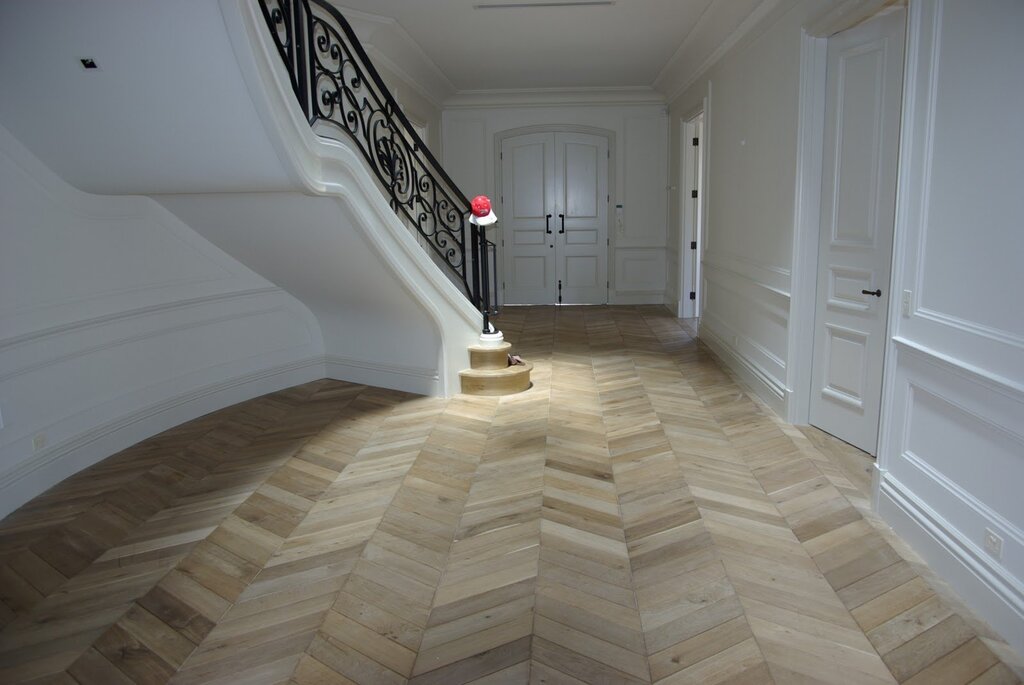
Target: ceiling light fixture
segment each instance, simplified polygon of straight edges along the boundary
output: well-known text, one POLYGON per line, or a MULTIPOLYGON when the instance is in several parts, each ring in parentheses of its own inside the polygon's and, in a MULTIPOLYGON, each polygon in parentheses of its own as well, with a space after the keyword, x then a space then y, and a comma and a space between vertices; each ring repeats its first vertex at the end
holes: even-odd
POLYGON ((531 2, 527 1, 519 2, 509 2, 479 3, 473 5, 474 9, 505 9, 538 8, 580 7, 589 6, 609 6, 615 4, 615 0, 542 0, 537 2, 531 2))

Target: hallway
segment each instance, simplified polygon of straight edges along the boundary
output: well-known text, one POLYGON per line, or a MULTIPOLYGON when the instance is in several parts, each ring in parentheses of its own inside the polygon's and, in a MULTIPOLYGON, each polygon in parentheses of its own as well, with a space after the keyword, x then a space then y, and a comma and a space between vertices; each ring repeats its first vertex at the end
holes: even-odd
POLYGON ((535 363, 533 389, 504 399, 457 396, 449 401, 326 380, 264 396, 193 421, 132 447, 65 481, 0 522, 0 682, 115 683, 651 683, 1017 683, 1005 646, 939 595, 865 515, 868 505, 864 465, 816 432, 785 425, 745 393, 664 307, 507 307, 498 324, 519 355, 535 363))

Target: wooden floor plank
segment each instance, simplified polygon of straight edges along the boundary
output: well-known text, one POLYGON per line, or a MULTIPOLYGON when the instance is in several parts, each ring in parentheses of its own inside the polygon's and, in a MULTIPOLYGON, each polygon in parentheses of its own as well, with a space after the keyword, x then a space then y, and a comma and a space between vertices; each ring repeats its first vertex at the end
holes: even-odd
POLYGON ((324 379, 242 403, 159 434, 76 474, 0 522, 0 678, 1 682, 229 684, 528 683, 884 683, 1005 685, 1019 682, 1010 648, 970 620, 890 534, 881 532, 869 509, 870 459, 815 429, 790 426, 777 419, 695 340, 691 326, 654 307, 511 307, 498 320, 508 340, 534 365, 530 390, 504 398, 430 398, 324 379))

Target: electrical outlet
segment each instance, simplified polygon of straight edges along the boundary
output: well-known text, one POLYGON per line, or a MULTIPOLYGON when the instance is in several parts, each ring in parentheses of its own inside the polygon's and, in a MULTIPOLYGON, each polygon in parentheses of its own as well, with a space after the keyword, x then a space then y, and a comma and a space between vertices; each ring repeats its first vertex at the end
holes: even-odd
POLYGON ((913 294, 911 290, 904 290, 902 294, 902 316, 908 319, 911 315, 913 300, 913 294))
POLYGON ((991 556, 997 560, 1001 560, 1003 539, 990 529, 986 528, 983 544, 985 551, 991 556))
POLYGON ((45 433, 37 433, 32 439, 33 452, 37 452, 45 447, 47 443, 47 439, 45 433))

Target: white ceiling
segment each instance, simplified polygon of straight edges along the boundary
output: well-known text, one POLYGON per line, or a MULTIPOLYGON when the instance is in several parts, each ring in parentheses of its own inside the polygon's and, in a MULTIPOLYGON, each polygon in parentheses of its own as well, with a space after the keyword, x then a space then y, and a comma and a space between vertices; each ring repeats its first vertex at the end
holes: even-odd
MULTIPOLYGON (((616 0, 613 5, 479 9, 473 5, 499 2, 495 0, 335 0, 342 13, 347 9, 395 19, 401 32, 418 45, 424 57, 436 65, 456 91, 558 88, 612 88, 652 86, 676 53, 699 32, 704 43, 711 32, 714 43, 722 43, 759 4, 756 0, 616 0)), ((386 44, 397 42, 393 32, 382 30, 370 37, 370 42, 387 54, 386 44)))

